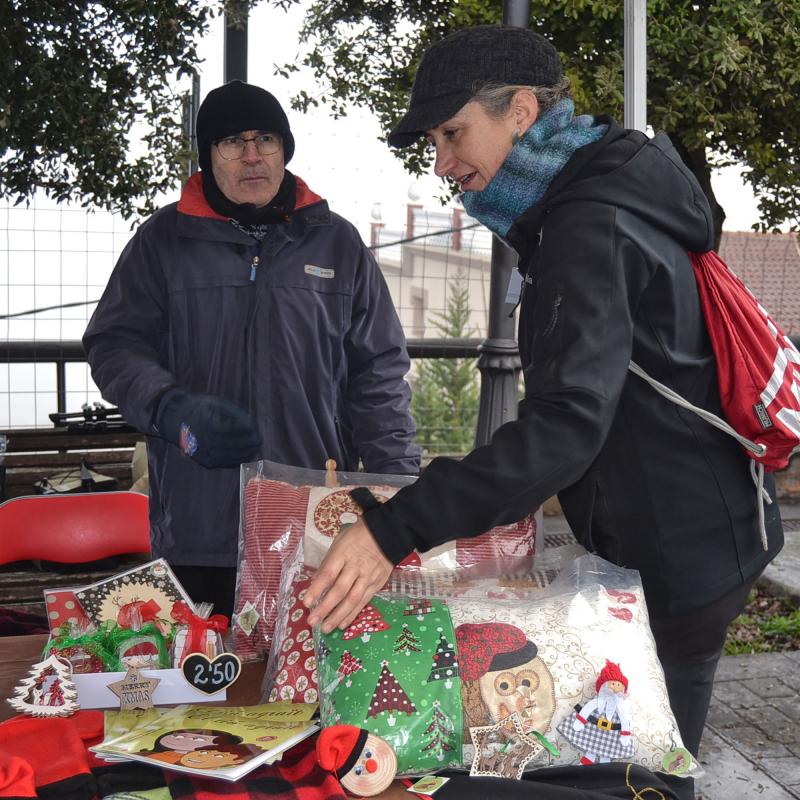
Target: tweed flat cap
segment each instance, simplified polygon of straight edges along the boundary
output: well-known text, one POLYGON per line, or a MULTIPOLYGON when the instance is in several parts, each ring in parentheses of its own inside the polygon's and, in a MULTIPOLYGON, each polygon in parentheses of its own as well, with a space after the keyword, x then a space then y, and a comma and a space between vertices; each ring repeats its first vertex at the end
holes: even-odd
POLYGON ((557 51, 547 39, 527 29, 503 25, 484 25, 458 30, 431 46, 424 54, 415 78, 408 110, 388 136, 388 143, 396 148, 409 146, 427 131, 447 120, 460 110, 482 86, 491 83, 502 85, 548 86, 558 83, 562 74, 560 59, 557 51))

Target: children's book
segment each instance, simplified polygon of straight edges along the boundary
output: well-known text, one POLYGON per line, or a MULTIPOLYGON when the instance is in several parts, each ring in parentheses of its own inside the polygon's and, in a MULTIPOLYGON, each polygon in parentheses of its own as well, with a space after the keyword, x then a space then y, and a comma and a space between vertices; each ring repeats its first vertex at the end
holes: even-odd
POLYGON ((100 758, 130 760, 176 771, 231 781, 236 781, 258 767, 276 761, 284 751, 316 732, 319 726, 313 719, 317 708, 316 704, 279 703, 242 707, 183 705, 168 709, 150 709, 146 711, 105 712, 105 740, 91 748, 100 758))

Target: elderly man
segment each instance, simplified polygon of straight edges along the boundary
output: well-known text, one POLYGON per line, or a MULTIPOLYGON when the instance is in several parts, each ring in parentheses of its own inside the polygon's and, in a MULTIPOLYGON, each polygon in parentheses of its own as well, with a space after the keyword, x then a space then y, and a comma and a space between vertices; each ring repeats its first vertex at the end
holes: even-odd
POLYGON ((221 613, 231 613, 236 574, 240 463, 261 459, 321 470, 329 457, 342 469, 405 474, 417 473, 420 458, 409 410, 410 392, 404 378, 409 366, 402 330, 383 277, 353 226, 329 210, 327 203, 285 168, 296 148, 287 118, 278 100, 262 88, 235 81, 211 91, 200 108, 197 120, 200 171, 186 183, 179 202, 163 207, 141 226, 119 259, 83 339, 93 377, 106 399, 119 405, 126 419, 147 435, 150 482, 150 520, 154 556, 166 558, 194 600, 210 600, 221 613))

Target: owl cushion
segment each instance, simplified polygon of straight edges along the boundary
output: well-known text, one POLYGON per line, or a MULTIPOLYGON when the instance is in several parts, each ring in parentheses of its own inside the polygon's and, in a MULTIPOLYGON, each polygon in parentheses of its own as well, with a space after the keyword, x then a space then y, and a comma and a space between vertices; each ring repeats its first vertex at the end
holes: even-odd
MULTIPOLYGON (((495 591, 492 598, 470 592, 443 600, 449 623, 437 622, 445 631, 452 627, 454 638, 446 663, 458 667, 451 680, 461 699, 461 728, 456 730, 462 749, 462 765, 469 766, 474 755, 469 728, 490 726, 512 716, 521 722, 524 733, 543 737, 551 747, 529 763, 531 768, 552 764, 565 765, 624 760, 655 770, 686 774, 697 766, 683 746, 668 700, 663 675, 656 653, 638 573, 618 568, 594 556, 579 557, 548 589, 526 593, 495 591), (610 579, 597 579, 605 573, 610 579)), ((323 724, 342 722, 370 728, 363 705, 341 704, 336 691, 328 693, 322 676, 323 724)), ((362 670, 373 678, 384 661, 392 664, 397 622, 393 622, 393 635, 372 639, 369 650, 357 653, 362 670)), ((415 654, 418 674, 406 678, 402 688, 419 709, 414 691, 428 681, 428 660, 436 654, 429 645, 415 654)), ((335 633, 319 637, 318 647, 337 653, 344 638, 335 633)), ((435 600, 393 597, 396 607, 424 609, 435 600)), ((413 721, 404 731, 420 750, 426 743, 413 721)))
MULTIPOLYGON (((317 567, 343 525, 355 522, 362 515, 362 509, 349 493, 356 485, 331 488, 325 486, 295 485, 286 481, 256 477, 247 481, 243 494, 240 550, 234 618, 232 623, 235 651, 244 662, 259 659, 269 652, 278 613, 278 594, 285 561, 302 551, 306 567, 317 567)), ((415 571, 459 570, 477 574, 493 574, 528 569, 532 566, 536 542, 537 518, 535 512, 518 523, 498 527, 478 537, 449 543, 422 554, 412 553, 396 570, 415 571)), ((378 502, 384 502, 398 491, 399 487, 376 483, 367 486, 378 502)))

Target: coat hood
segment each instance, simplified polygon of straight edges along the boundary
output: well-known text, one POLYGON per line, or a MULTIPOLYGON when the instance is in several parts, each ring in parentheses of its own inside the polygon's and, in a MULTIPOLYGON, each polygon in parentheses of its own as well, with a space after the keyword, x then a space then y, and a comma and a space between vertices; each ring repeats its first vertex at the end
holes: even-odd
MULTIPOLYGON (((202 183, 202 172, 197 172, 189 178, 183 188, 177 208, 178 212, 191 216, 195 216, 227 221, 229 218, 219 214, 210 207, 203 192, 202 183)), ((296 186, 296 199, 294 211, 314 204, 323 200, 320 196, 313 192, 301 178, 295 176, 296 186)))
POLYGON ((705 252, 713 247, 715 229, 707 200, 694 176, 683 162, 666 134, 660 133, 650 139, 640 131, 623 129, 609 117, 597 117, 595 121, 609 125, 607 133, 601 140, 578 150, 555 179, 542 199, 519 218, 509 232, 509 241, 519 250, 518 245, 524 247, 532 226, 540 226, 540 217, 550 209, 563 203, 584 201, 606 203, 625 210, 666 233, 688 251, 705 252))

